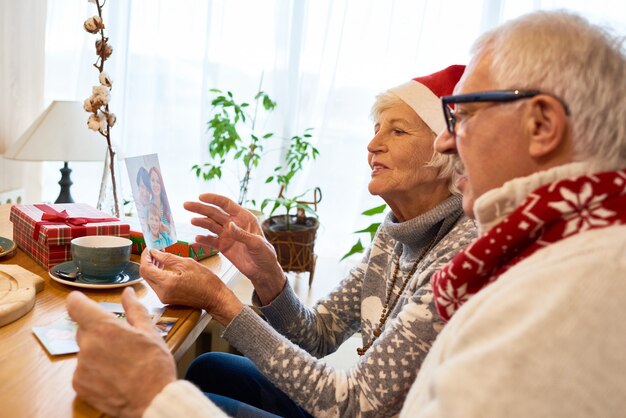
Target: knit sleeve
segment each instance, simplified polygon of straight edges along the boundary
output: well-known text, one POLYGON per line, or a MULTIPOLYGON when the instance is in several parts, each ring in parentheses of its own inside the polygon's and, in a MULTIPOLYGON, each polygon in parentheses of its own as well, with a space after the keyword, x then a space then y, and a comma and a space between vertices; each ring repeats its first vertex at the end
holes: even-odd
POLYGON ((147 409, 144 411, 143 418, 176 418, 180 417, 193 418, 228 418, 226 414, 222 411, 214 404, 197 388, 189 382, 182 380, 178 380, 167 385, 153 400, 147 409))
MULTIPOLYGON (((333 352, 349 337, 360 329, 360 296, 364 272, 367 266, 370 251, 369 248, 362 260, 350 273, 331 293, 321 300, 312 308, 307 307, 295 294, 288 283, 282 293, 269 304, 259 308, 270 324, 279 332, 314 356, 322 357, 333 352)), ((253 302, 258 306, 258 298, 253 295, 253 302)))

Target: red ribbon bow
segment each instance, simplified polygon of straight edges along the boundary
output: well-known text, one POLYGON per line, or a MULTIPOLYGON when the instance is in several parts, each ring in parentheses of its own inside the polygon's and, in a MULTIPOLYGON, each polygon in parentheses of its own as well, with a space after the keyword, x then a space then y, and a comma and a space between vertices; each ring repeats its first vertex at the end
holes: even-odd
POLYGON ((88 223, 95 223, 119 221, 119 219, 114 217, 108 218, 97 218, 75 217, 71 217, 66 210, 59 212, 48 205, 42 204, 35 204, 34 206, 43 212, 41 220, 36 222, 33 234, 33 239, 37 240, 39 235, 40 229, 43 225, 65 224, 71 227, 83 227, 76 232, 76 237, 84 236, 86 232, 86 227, 83 226, 88 223))

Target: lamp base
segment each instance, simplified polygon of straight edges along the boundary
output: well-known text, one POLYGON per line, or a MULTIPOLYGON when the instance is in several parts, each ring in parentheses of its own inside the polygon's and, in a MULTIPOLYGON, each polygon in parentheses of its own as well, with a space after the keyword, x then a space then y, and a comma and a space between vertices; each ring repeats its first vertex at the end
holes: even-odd
POLYGON ((61 179, 58 183, 61 187, 60 193, 55 202, 56 203, 74 203, 73 197, 71 196, 70 187, 73 183, 70 178, 70 174, 72 170, 68 166, 68 162, 64 162, 64 167, 60 169, 62 175, 61 179))

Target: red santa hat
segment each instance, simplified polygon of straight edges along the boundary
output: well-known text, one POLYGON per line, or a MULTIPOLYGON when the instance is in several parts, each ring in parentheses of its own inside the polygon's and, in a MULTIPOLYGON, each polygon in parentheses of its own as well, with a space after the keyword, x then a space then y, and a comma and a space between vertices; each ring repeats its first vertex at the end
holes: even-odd
POLYGON ((442 110, 440 97, 452 94, 453 90, 465 70, 465 65, 452 65, 442 70, 429 75, 415 78, 407 82, 389 90, 412 108, 423 121, 437 134, 445 128, 445 123, 442 110))

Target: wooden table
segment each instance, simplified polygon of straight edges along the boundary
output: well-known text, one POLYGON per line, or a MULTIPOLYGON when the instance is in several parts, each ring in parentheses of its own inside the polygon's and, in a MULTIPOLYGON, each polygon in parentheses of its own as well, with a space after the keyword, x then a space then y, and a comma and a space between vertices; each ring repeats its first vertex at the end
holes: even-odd
MULTIPOLYGON (((14 255, 0 259, 0 264, 16 264, 44 278, 45 282, 44 290, 37 294, 35 305, 31 312, 14 322, 0 328, 0 417, 99 417, 103 415, 77 398, 71 384, 76 362, 76 355, 50 356, 31 331, 32 327, 48 325, 66 315, 65 298, 71 290, 80 290, 95 301, 120 303, 121 289, 102 290, 80 289, 63 285, 52 280, 45 269, 19 249, 14 255)), ((167 307, 163 316, 179 318, 166 340, 177 361, 193 343, 211 319, 205 311, 180 307, 167 307)), ((227 283, 239 272, 220 254, 201 261, 227 283)), ((143 281, 133 286, 145 306, 164 306, 149 286, 143 281)), ((0 236, 12 238, 12 224, 9 220, 10 205, 0 205, 0 236)), ((133 256, 133 261, 139 261, 137 256, 133 256)))

